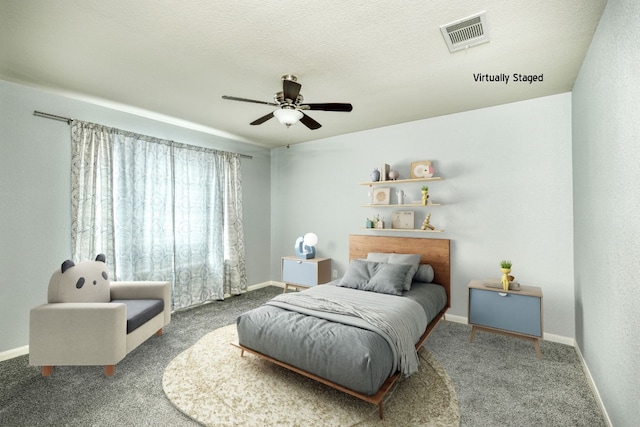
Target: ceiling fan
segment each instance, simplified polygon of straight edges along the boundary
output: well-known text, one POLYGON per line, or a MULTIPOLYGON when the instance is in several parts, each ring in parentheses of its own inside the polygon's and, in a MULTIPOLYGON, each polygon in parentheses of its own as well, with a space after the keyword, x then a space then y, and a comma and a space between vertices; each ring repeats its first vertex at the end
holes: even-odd
POLYGON ((282 76, 283 86, 283 90, 274 94, 274 102, 268 102, 223 95, 223 99, 262 104, 278 107, 275 111, 261 117, 250 123, 252 125, 260 125, 275 116, 280 122, 288 127, 299 121, 312 130, 319 129, 322 125, 302 111, 313 110, 344 112, 352 111, 351 103, 303 103, 303 96, 300 94, 301 84, 297 82, 297 77, 293 75, 289 74, 282 76))

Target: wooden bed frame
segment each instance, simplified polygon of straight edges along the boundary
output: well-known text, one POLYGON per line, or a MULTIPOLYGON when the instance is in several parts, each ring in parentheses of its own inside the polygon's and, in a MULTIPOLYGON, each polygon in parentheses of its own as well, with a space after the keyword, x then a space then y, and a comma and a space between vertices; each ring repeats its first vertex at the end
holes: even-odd
MULTIPOLYGON (((445 307, 429 324, 416 345, 416 350, 421 347, 436 325, 444 316, 450 305, 451 290, 450 285, 450 239, 435 239, 400 237, 356 235, 349 235, 349 260, 360 258, 366 258, 368 253, 375 252, 411 254, 422 254, 421 263, 431 265, 434 271, 434 283, 438 283, 445 288, 447 296, 447 303, 445 307)), ((245 351, 273 363, 367 402, 378 406, 380 419, 383 419, 383 400, 401 374, 397 372, 386 380, 376 394, 368 395, 351 390, 340 385, 265 355, 261 353, 236 343, 231 344, 240 349, 242 357, 245 351)))

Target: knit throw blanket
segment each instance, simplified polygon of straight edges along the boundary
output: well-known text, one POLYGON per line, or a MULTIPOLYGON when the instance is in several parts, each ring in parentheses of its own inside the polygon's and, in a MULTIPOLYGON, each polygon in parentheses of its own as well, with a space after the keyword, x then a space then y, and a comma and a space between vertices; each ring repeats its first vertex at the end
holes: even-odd
POLYGON ((418 371, 418 357, 408 324, 401 318, 397 316, 389 316, 377 309, 375 310, 363 305, 308 294, 304 292, 284 294, 274 297, 272 301, 277 301, 297 307, 324 312, 361 318, 386 334, 395 348, 398 356, 398 369, 406 377, 418 371))

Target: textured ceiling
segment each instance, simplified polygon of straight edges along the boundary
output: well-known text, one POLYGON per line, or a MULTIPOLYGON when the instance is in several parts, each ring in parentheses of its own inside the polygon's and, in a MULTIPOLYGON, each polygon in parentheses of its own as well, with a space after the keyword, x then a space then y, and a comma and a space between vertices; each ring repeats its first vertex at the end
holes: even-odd
POLYGON ((247 142, 273 147, 570 91, 579 70, 607 0, 430 0, 303 1, 285 0, 163 0, 1 0, 0 5, 0 79, 52 90, 71 96, 96 101, 152 117, 162 117, 247 142), (270 112, 274 107, 220 99, 223 94, 271 102, 275 92, 281 90, 281 75, 297 74, 306 103, 349 102, 354 106, 351 113, 316 111, 307 113, 323 125, 320 129, 311 131, 299 123, 288 128, 272 119, 259 126, 249 126, 252 121, 270 112), (485 10, 491 42, 451 54, 448 50, 438 27, 485 10), (545 76, 543 82, 478 82, 473 76, 516 73, 545 76))

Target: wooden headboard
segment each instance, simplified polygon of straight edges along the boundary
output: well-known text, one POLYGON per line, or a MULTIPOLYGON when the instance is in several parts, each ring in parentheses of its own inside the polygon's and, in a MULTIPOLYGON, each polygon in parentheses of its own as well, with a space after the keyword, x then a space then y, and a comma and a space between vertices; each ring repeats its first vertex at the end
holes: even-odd
POLYGON ((358 235, 349 235, 349 260, 360 258, 366 258, 368 253, 373 252, 410 254, 421 254, 421 264, 430 264, 434 271, 434 283, 440 284, 445 288, 447 295, 447 307, 450 307, 451 290, 450 277, 450 239, 436 239, 401 237, 358 235))

